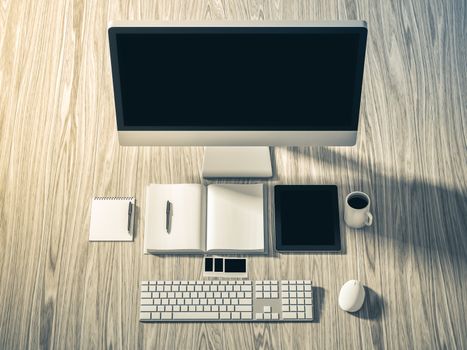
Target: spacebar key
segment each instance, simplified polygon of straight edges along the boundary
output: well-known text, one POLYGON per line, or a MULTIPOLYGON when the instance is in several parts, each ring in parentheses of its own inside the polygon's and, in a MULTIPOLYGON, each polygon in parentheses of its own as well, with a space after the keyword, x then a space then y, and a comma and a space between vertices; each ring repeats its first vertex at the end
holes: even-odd
POLYGON ((198 320, 196 319, 203 320, 215 320, 219 319, 219 313, 217 312, 176 312, 174 313, 173 314, 173 319, 186 320, 198 320))

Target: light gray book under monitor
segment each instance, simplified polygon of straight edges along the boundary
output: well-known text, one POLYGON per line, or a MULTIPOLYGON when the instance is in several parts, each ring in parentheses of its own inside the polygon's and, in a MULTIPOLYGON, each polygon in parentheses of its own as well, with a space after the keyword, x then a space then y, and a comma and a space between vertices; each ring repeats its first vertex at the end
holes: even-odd
POLYGON ((152 184, 147 187, 144 238, 144 254, 194 254, 217 253, 262 253, 265 249, 265 236, 266 228, 264 210, 264 195, 263 184, 213 184, 205 186, 201 184, 152 184), (166 217, 167 201, 171 202, 170 215, 170 228, 168 233, 166 226, 166 217))

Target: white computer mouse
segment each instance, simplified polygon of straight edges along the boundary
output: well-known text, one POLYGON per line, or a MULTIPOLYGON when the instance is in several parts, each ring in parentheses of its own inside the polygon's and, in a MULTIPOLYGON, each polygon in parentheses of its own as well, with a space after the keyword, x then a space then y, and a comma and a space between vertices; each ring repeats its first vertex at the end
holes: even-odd
POLYGON ((362 307, 365 297, 365 291, 363 285, 360 281, 356 280, 350 280, 344 284, 341 289, 339 294, 338 301, 340 308, 345 311, 349 312, 353 312, 357 311, 362 307))

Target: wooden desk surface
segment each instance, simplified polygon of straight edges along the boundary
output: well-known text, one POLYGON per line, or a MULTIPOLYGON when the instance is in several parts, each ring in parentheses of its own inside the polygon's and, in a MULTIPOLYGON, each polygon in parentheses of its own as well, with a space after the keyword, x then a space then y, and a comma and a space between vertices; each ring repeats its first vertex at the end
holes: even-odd
POLYGON ((388 348, 392 349, 467 348, 467 311, 466 106, 466 6, 462 0, 430 1, 413 0, 375 1, 284 1, 197 0, 185 1, 37 1, 5 0, 0 7, 0 333, 1 349, 46 348, 128 348, 180 349, 197 348, 236 349, 258 348, 307 349, 388 348), (155 257, 142 255, 145 188, 148 183, 200 182, 203 148, 120 148, 117 138, 106 31, 107 21, 119 19, 235 19, 250 20, 312 19, 367 19, 369 32, 358 145, 352 148, 312 148, 282 147, 274 149, 275 178, 267 183, 270 196, 274 185, 287 183, 338 184, 341 200, 350 190, 364 190, 373 198, 374 226, 357 232, 341 225, 345 250, 344 254, 271 254, 250 259, 251 279, 313 279, 317 322, 304 324, 184 324, 144 325, 138 322, 138 282, 144 279, 200 279, 202 257, 155 257), (93 195, 126 195, 135 194, 139 203, 135 243, 88 243, 90 201, 93 195), (361 280, 370 288, 363 310, 353 316, 337 309, 339 286, 352 277, 361 280))

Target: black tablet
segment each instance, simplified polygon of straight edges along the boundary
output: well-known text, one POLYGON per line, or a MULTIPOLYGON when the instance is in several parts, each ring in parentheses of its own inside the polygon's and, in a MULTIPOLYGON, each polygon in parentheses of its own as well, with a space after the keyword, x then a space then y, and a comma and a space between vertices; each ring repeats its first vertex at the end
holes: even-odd
POLYGON ((338 195, 337 186, 333 185, 275 185, 275 214, 276 248, 279 251, 341 251, 341 242, 339 222, 338 195))

